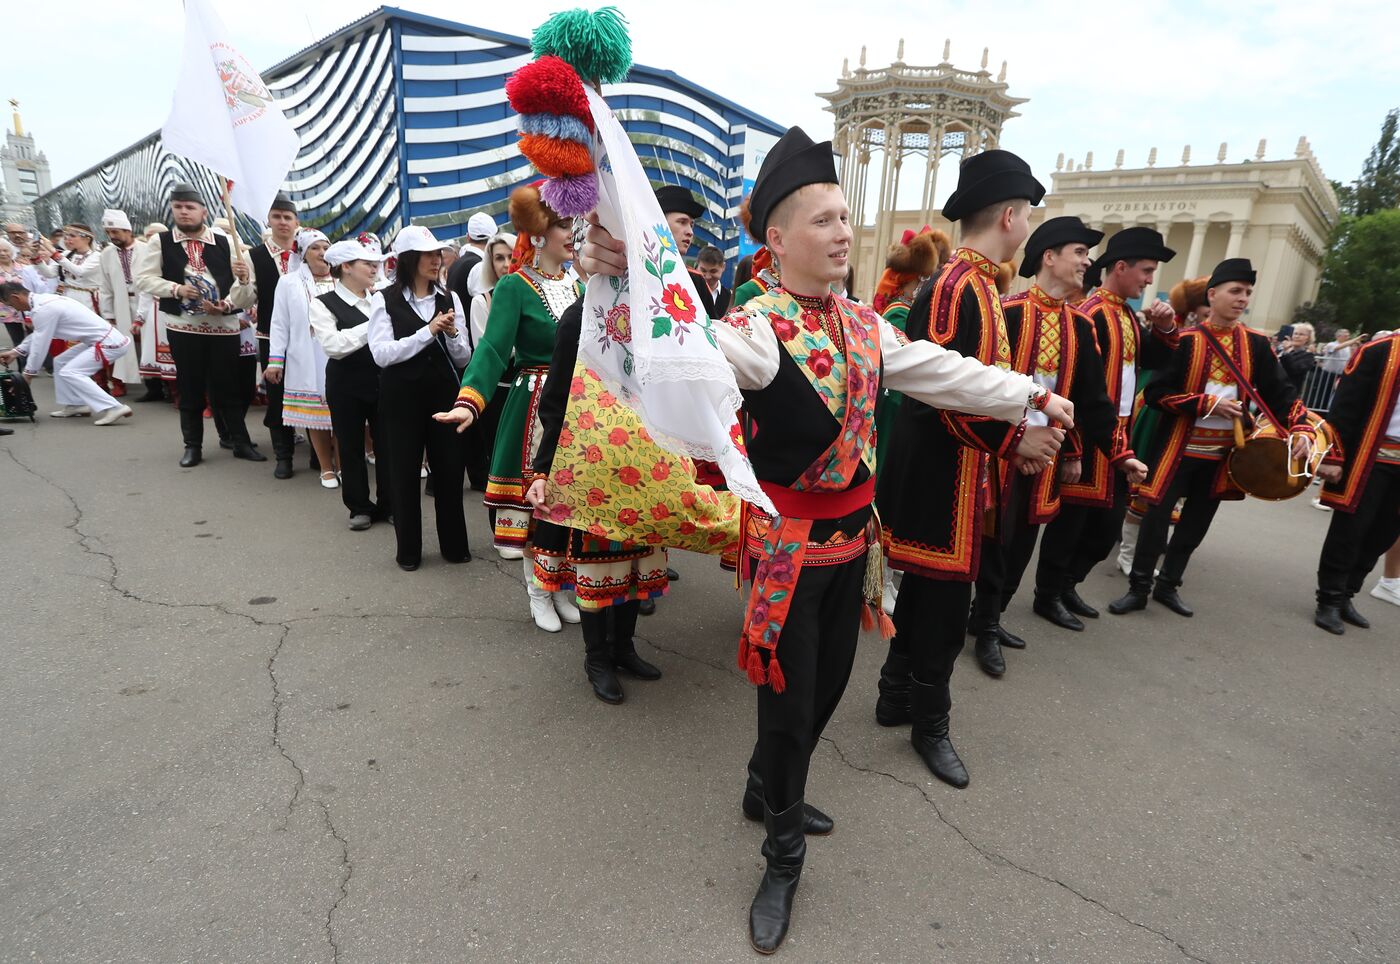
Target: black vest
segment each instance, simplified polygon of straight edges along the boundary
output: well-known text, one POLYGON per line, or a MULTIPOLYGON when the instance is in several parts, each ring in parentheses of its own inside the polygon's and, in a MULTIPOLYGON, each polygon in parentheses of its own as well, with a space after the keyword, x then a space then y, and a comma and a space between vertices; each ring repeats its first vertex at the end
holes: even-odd
MULTIPOLYGON (((234 283, 229 243, 224 237, 215 234, 212 243, 203 243, 203 256, 207 271, 217 286, 219 299, 226 298, 234 283)), ((185 271, 189 261, 184 244, 175 241, 171 231, 163 231, 158 235, 162 249, 161 277, 179 286, 187 283, 185 271)), ((177 297, 159 298, 159 310, 164 313, 177 316, 182 314, 181 302, 177 297)))
MULTIPOLYGON (((361 387, 378 386, 379 370, 367 344, 351 354, 341 358, 327 358, 327 382, 335 380, 361 387)), ((367 317, 360 309, 347 303, 333 290, 317 297, 319 301, 329 310, 335 319, 337 330, 346 330, 366 323, 367 317)))
POLYGON ((257 317, 256 326, 257 336, 265 338, 269 336, 271 318, 273 313, 275 292, 278 282, 283 276, 277 265, 277 259, 272 256, 266 244, 262 243, 250 250, 250 258, 257 294, 257 317))
MULTIPOLYGON (((442 335, 438 335, 422 350, 412 357, 383 369, 384 377, 418 380, 452 379, 454 383, 460 382, 460 373, 446 350, 442 335)), ((395 340, 411 336, 427 325, 419 316, 398 286, 391 286, 383 291, 384 304, 392 325, 395 340)), ((453 311, 455 307, 450 293, 437 291, 433 314, 453 311)))

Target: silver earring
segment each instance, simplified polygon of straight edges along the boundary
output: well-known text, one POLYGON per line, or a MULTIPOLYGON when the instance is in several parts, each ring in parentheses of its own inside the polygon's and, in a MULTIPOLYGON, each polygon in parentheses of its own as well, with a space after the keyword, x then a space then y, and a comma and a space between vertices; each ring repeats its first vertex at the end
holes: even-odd
POLYGON ((533 247, 539 249, 544 247, 546 243, 546 240, 544 236, 536 235, 531 235, 530 241, 533 247))

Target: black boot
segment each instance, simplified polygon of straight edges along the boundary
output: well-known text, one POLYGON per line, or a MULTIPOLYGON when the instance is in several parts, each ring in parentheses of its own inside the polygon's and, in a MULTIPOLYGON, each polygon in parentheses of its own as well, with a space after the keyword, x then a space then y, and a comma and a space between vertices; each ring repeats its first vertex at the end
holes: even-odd
POLYGON ((201 412, 180 409, 180 420, 184 446, 184 453, 179 461, 180 467, 190 467, 197 466, 202 460, 203 421, 201 412))
POLYGON ((907 655, 895 650, 896 640, 891 640, 890 650, 880 672, 878 686, 879 694, 875 710, 877 724, 888 727, 904 725, 910 722, 911 661, 907 655))
POLYGON ((1077 631, 1083 631, 1084 625, 1082 621, 1067 609, 1058 592, 1048 592, 1037 589, 1034 596, 1033 610, 1036 614, 1062 628, 1077 631))
POLYGON ((295 442, 295 430, 285 426, 278 426, 269 428, 276 465, 274 471, 274 478, 281 479, 290 479, 294 474, 294 467, 293 462, 295 442))
POLYGON ((930 771, 941 780, 959 789, 967 787, 971 780, 949 737, 949 714, 951 699, 947 684, 925 684, 912 678, 912 718, 911 743, 930 771))
POLYGON ((1345 625, 1340 614, 1339 608, 1336 604, 1319 601, 1314 618, 1314 624, 1332 634, 1339 636, 1345 634, 1345 625))
POLYGON ((1151 594, 1153 599, 1179 615, 1185 617, 1192 617, 1195 613, 1184 601, 1177 591, 1178 584, 1162 578, 1158 578, 1151 594))
POLYGON ((1016 649, 1026 649, 1026 643, 1024 639, 1006 630, 1003 626, 999 625, 995 628, 998 635, 999 642, 1001 646, 1016 649))
POLYGON ((1129 590, 1124 595, 1110 603, 1108 607, 1110 613, 1118 615, 1146 609, 1153 578, 1150 571, 1145 574, 1138 571, 1136 566, 1130 575, 1129 590))
POLYGON ((764 820, 767 834, 762 852, 768 864, 750 908, 750 940, 755 950, 763 954, 773 954, 781 944, 788 930, 793 902, 805 859, 806 843, 803 828, 804 803, 799 800, 777 815, 764 807, 764 820))
POLYGON ((999 638, 995 628, 990 628, 979 631, 975 644, 975 655, 980 668, 989 675, 996 677, 1004 675, 1006 668, 1004 657, 1002 653, 999 638))
POLYGON ((640 680, 653 681, 662 678, 662 671, 638 655, 635 646, 634 634, 639 612, 639 602, 634 601, 610 608, 607 614, 612 624, 609 633, 610 643, 614 667, 627 673, 640 680))
POLYGON ((146 388, 146 394, 135 400, 140 403, 160 401, 164 401, 166 397, 162 380, 159 378, 147 378, 142 380, 146 388))
POLYGON ((1077 591, 1077 586, 1072 586, 1063 590, 1060 595, 1061 601, 1066 609, 1077 616, 1085 618, 1099 618, 1099 611, 1084 601, 1077 591))
POLYGON ((234 458, 257 462, 267 462, 267 457, 254 446, 248 434, 245 421, 246 411, 240 406, 231 406, 223 409, 223 421, 233 445, 234 458))
MULTIPOLYGON (((741 802, 741 808, 745 817, 751 821, 762 821, 764 813, 764 804, 762 780, 751 759, 748 769, 748 775, 745 792, 741 802)), ((833 832, 835 822, 826 814, 813 806, 804 803, 804 833, 808 835, 825 836, 833 832)))
POLYGON ((586 675, 598 699, 610 704, 620 704, 625 696, 613 668, 611 647, 607 640, 606 618, 603 613, 581 612, 581 628, 585 643, 585 656, 584 667, 586 675))
POLYGON ((1368 629, 1372 627, 1367 619, 1356 610, 1349 595, 1341 603, 1339 607, 1340 618, 1345 622, 1362 629, 1368 629))

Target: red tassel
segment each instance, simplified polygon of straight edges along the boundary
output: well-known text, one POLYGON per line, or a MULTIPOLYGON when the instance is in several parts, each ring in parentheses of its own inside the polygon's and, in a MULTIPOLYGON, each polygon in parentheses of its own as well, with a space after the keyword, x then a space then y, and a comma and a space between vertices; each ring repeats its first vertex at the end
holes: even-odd
POLYGON ((749 681, 755 685, 760 686, 766 682, 765 670, 757 647, 751 647, 749 654, 746 670, 749 681))
POLYGON ((786 688, 785 678, 782 672, 775 652, 770 657, 768 667, 769 682, 775 694, 781 694, 786 688))
POLYGON ((891 618, 881 610, 878 616, 879 625, 881 637, 885 640, 890 640, 896 635, 896 628, 891 618))
POLYGON ((863 604, 860 608, 860 616, 862 629, 866 631, 876 628, 876 622, 872 611, 873 607, 863 604))

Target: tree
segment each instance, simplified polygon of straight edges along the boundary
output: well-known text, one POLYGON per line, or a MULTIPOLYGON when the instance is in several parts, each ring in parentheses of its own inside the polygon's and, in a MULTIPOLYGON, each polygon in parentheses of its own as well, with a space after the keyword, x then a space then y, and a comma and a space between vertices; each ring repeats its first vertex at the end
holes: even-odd
POLYGON ((1400 328, 1400 208, 1394 207, 1361 217, 1344 219, 1324 262, 1322 283, 1318 300, 1335 306, 1337 323, 1356 332, 1400 328))
POLYGON ((1323 340, 1324 336, 1329 339, 1336 328, 1336 307, 1326 300, 1320 299, 1316 301, 1304 302, 1295 309, 1291 320, 1293 324, 1304 323, 1311 324, 1315 330, 1319 340, 1323 340))
POLYGON ((1362 172, 1350 193, 1351 212, 1360 217, 1400 207, 1400 131, 1400 109, 1391 109, 1383 121, 1380 137, 1364 164, 1362 172))

